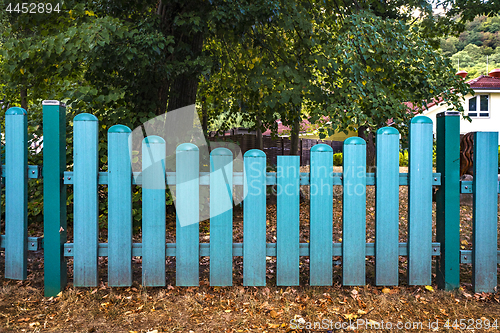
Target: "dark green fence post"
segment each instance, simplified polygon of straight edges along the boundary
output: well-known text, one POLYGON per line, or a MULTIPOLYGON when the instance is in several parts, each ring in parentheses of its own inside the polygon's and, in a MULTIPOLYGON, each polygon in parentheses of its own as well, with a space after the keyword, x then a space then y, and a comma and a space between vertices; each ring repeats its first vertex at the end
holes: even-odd
POLYGON ((436 239, 440 244, 441 255, 437 262, 437 284, 439 289, 451 290, 459 287, 460 277, 460 206, 460 185, 459 181, 460 163, 460 128, 459 126, 460 116, 459 112, 451 112, 442 112, 437 115, 437 134, 436 167, 437 173, 441 173, 441 185, 437 191, 436 204, 436 239))
POLYGON ((67 236, 66 205, 66 187, 63 182, 64 171, 66 167, 66 106, 58 101, 50 100, 45 100, 43 103, 43 153, 44 221, 44 292, 45 296, 55 296, 65 287, 67 280, 67 273, 66 262, 64 257, 63 248, 67 236))

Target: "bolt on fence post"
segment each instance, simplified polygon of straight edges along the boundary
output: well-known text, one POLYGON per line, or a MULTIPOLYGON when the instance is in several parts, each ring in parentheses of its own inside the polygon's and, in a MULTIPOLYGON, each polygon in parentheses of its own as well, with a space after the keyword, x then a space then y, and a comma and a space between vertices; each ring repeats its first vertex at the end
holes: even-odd
POLYGON ((440 243, 441 255, 436 264, 436 272, 437 284, 439 289, 451 290, 459 287, 460 279, 460 186, 459 178, 460 174, 460 125, 459 127, 460 116, 459 112, 451 112, 448 111, 437 114, 436 153, 436 172, 441 174, 441 184, 436 194, 436 241, 440 243))
POLYGON ((43 185, 44 209, 44 296, 56 296, 67 284, 67 269, 63 249, 67 237, 66 190, 63 180, 63 175, 66 165, 66 104, 53 100, 44 100, 43 105, 43 185))

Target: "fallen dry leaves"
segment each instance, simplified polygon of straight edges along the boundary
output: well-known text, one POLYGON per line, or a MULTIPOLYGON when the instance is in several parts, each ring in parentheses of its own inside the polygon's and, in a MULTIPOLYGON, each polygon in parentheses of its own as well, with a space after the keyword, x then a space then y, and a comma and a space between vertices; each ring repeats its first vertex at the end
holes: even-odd
MULTIPOLYGON (((461 288, 453 292, 438 291, 435 285, 410 287, 406 283, 406 257, 400 259, 400 286, 373 286, 374 276, 374 258, 367 259, 367 286, 353 287, 341 287, 341 258, 334 258, 334 285, 330 287, 308 287, 308 257, 300 257, 300 287, 278 287, 275 282, 276 270, 275 257, 268 260, 268 287, 242 287, 242 259, 236 257, 234 261, 234 287, 209 287, 209 259, 202 258, 200 266, 200 287, 175 287, 174 259, 167 261, 167 286, 163 288, 147 288, 140 286, 140 270, 141 260, 134 260, 134 285, 129 288, 108 288, 105 282, 107 263, 105 259, 101 260, 100 275, 104 281, 98 288, 74 288, 70 285, 56 297, 43 297, 43 267, 42 252, 29 254, 28 280, 19 282, 0 278, 0 330, 7 332, 33 331, 110 332, 151 332, 306 332, 306 329, 293 328, 299 324, 303 327, 312 322, 345 323, 351 320, 362 320, 373 325, 391 321, 439 322, 441 326, 449 319, 479 319, 492 321, 499 318, 500 308, 500 294, 473 293, 471 286, 471 265, 462 265, 461 288)), ((470 249, 472 245, 472 208, 464 205, 461 209, 461 249, 470 249)), ((367 188, 367 242, 374 242, 374 188, 367 188)), ((407 241, 407 188, 400 187, 400 241, 407 241)), ((334 201, 334 239, 339 242, 342 238, 342 226, 341 197, 335 196, 334 201)), ((301 221, 300 242, 307 242, 309 238, 309 204, 301 203, 301 221)), ((267 241, 272 243, 276 234, 276 206, 268 206, 267 219, 268 230, 267 241)), ((234 242, 242 242, 242 210, 234 209, 234 242)), ((209 235, 208 221, 200 223, 200 238, 203 243, 209 235)), ((170 243, 175 237, 174 229, 169 228, 167 238, 170 243)), ((0 272, 4 269, 4 260, 0 257, 0 272)), ((170 222, 175 223, 175 216, 169 216, 170 222)), ((69 260, 69 272, 73 265, 69 260)))

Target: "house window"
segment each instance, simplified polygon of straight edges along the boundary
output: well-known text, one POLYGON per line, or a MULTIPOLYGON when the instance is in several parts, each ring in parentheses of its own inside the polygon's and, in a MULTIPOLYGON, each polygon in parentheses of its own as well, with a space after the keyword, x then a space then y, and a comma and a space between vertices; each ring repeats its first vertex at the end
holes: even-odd
POLYGON ((490 116, 489 111, 489 95, 478 95, 469 99, 468 110, 468 116, 471 117, 488 117, 490 116))

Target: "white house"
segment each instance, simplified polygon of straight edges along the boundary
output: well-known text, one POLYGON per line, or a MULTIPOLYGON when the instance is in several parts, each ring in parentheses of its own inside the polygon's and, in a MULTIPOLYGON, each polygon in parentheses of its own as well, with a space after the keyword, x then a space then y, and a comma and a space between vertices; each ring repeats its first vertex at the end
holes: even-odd
MULTIPOLYGON (((465 114, 471 118, 472 123, 465 119, 461 118, 460 123, 460 133, 463 134, 470 132, 481 131, 500 131, 500 69, 494 69, 487 75, 482 75, 467 82, 474 91, 474 95, 469 94, 465 96, 465 104, 464 106, 465 114)), ((428 105, 428 109, 422 113, 432 119, 434 126, 434 134, 436 131, 436 114, 447 110, 447 104, 432 103, 428 105)), ((461 71, 456 74, 465 78, 468 72, 461 71)), ((499 146, 500 144, 500 135, 499 137, 499 146)))

